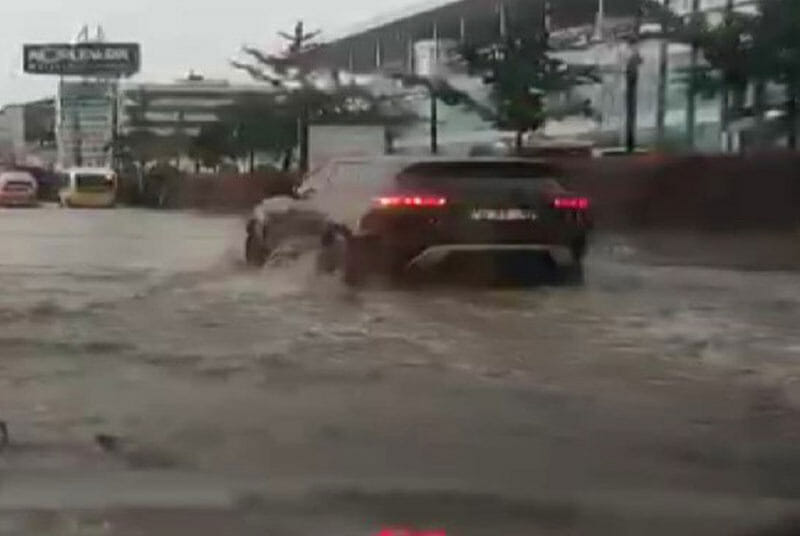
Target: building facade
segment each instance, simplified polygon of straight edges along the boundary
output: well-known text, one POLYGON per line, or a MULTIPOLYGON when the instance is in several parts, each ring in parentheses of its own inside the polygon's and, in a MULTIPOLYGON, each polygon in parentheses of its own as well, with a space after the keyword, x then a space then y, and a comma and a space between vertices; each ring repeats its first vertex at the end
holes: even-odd
MULTIPOLYGON (((571 63, 596 65, 602 73, 601 84, 576 88, 568 94, 551 95, 549 104, 557 108, 580 108, 574 105, 588 99, 596 113, 593 122, 581 117, 565 117, 549 121, 544 133, 555 136, 588 138, 602 145, 621 145, 623 140, 627 115, 625 69, 632 50, 628 43, 635 24, 634 3, 621 0, 528 1, 502 0, 490 5, 473 0, 461 0, 370 27, 336 40, 315 51, 323 64, 377 73, 399 66, 424 76, 434 75, 447 76, 451 83, 477 100, 488 96, 479 81, 450 70, 445 66, 454 43, 465 42, 490 44, 500 38, 512 27, 523 21, 535 32, 547 28, 557 56, 571 63)), ((680 79, 681 71, 691 64, 691 55, 688 46, 674 43, 662 48, 662 40, 647 37, 661 30, 646 22, 642 27, 643 39, 638 47, 640 56, 637 115, 637 138, 643 145, 655 142, 659 86, 666 87, 664 143, 679 145, 687 140, 687 88, 680 79), (666 52, 667 73, 665 79, 660 76, 662 50, 666 52)), ((697 150, 717 151, 724 145, 720 129, 721 107, 719 99, 699 95, 695 97, 696 109, 694 145, 697 150)), ((735 10, 745 12, 755 10, 755 0, 660 0, 678 15, 687 17, 696 8, 713 24, 722 20, 725 9, 732 4, 735 10)), ((491 137, 491 127, 484 122, 467 119, 468 110, 449 108, 439 112, 441 138, 480 139, 479 130, 491 137), (463 128, 473 129, 472 135, 463 128)), ((424 124, 415 135, 424 144, 424 124)), ((421 102, 419 109, 424 119, 425 105, 421 102)))
POLYGON ((224 113, 241 98, 269 95, 273 91, 271 87, 265 84, 233 84, 226 80, 209 80, 196 75, 168 83, 128 83, 121 86, 119 104, 120 130, 123 134, 135 130, 144 130, 159 136, 171 136, 177 134, 193 137, 197 135, 204 126, 215 124, 223 120, 224 113))
POLYGON ((57 100, 57 114, 56 129, 59 167, 66 168, 76 166, 107 167, 113 165, 111 146, 115 136, 117 120, 115 114, 118 86, 117 80, 85 80, 61 81, 59 85, 59 94, 57 100))
MULTIPOLYGON (((660 32, 660 25, 644 24, 641 29, 642 39, 635 48, 640 58, 638 82, 636 123, 638 143, 646 145, 660 143, 670 146, 684 146, 689 136, 687 111, 689 102, 688 89, 684 80, 686 71, 691 65, 691 48, 682 43, 665 43, 662 39, 649 36, 660 32), (659 111, 659 89, 662 85, 665 91, 663 137, 657 140, 657 119, 659 111), (662 78, 660 71, 662 59, 667 65, 666 75, 662 78)), ((602 144, 622 144, 627 121, 626 100, 626 67, 634 50, 625 37, 630 32, 624 20, 603 20, 602 11, 594 28, 584 28, 583 47, 567 47, 554 55, 571 63, 597 66, 602 74, 601 84, 575 89, 576 98, 590 100, 596 112, 596 124, 593 128, 581 127, 566 121, 548 125, 552 134, 564 133, 588 136, 602 144)), ((695 150, 712 152, 740 148, 740 132, 732 132, 733 140, 727 140, 721 130, 722 106, 719 96, 699 94, 695 96, 695 122, 693 140, 695 150)), ((755 8, 754 0, 669 0, 666 4, 679 16, 689 16, 695 7, 712 25, 722 22, 725 10, 730 6, 738 12, 749 12, 755 8)), ((704 61, 700 54, 698 62, 704 61)))
POLYGON ((0 110, 0 161, 7 164, 11 163, 49 168, 54 166, 57 158, 56 147, 56 107, 54 99, 44 99, 27 103, 8 105, 0 110))

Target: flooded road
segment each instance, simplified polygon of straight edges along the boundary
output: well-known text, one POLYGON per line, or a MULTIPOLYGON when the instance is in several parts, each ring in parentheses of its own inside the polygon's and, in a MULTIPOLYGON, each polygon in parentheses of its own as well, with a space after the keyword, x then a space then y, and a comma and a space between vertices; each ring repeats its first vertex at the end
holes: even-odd
POLYGON ((235 534, 372 534, 385 525, 443 526, 451 534, 601 534, 650 533, 737 534, 796 512, 800 483, 800 274, 788 271, 766 272, 653 264, 623 237, 598 238, 583 286, 519 288, 444 288, 347 290, 334 278, 316 275, 309 255, 259 271, 246 270, 240 262, 241 218, 130 210, 70 211, 47 208, 0 212, 0 286, 0 418, 9 424, 12 444, 0 452, 0 535, 46 529, 56 534, 85 522, 91 534, 183 534, 176 529, 235 534))

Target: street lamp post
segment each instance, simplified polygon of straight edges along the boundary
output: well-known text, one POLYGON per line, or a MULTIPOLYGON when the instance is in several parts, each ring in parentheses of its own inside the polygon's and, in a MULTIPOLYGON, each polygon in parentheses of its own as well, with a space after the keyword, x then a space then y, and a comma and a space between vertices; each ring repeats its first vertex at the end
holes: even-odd
POLYGON ((409 75, 397 74, 392 77, 405 87, 420 87, 424 89, 429 99, 429 122, 430 152, 435 155, 439 153, 438 140, 438 103, 439 91, 436 80, 430 77, 420 76, 413 74, 409 75))
MULTIPOLYGON (((665 139, 667 104, 667 90, 669 71, 669 42, 666 34, 668 29, 663 27, 666 23, 662 20, 662 25, 659 49, 658 83, 657 94, 656 121, 656 138, 659 143, 663 143, 665 139)), ((663 6, 665 10, 670 9, 670 0, 663 0, 663 6)))
POLYGON ((630 54, 626 64, 625 74, 626 84, 626 131, 625 142, 627 153, 634 153, 636 146, 636 141, 638 105, 639 70, 642 60, 639 50, 639 46, 642 17, 642 7, 641 2, 637 7, 636 17, 634 23, 633 35, 630 44, 630 54))
MULTIPOLYGON (((691 41, 689 75, 689 80, 687 86, 686 132, 686 144, 689 150, 695 149, 696 139, 695 133, 696 125, 696 104, 697 82, 697 69, 700 49, 696 37, 693 37, 691 41)), ((700 0, 692 0, 691 15, 691 23, 694 27, 700 8, 700 0)))
MULTIPOLYGON (((732 113, 731 108, 731 89, 723 72, 722 86, 720 96, 720 140, 721 150, 726 153, 732 151, 731 126, 732 113)), ((734 4, 733 0, 726 0, 725 10, 723 22, 726 28, 729 28, 732 22, 734 4)))
POLYGON ((430 100, 430 148, 431 154, 435 155, 438 154, 438 104, 436 91, 432 84, 428 84, 428 89, 430 100))
POLYGON ((626 64, 626 127, 625 144, 627 153, 634 153, 636 146, 636 139, 638 112, 638 102, 639 68, 642 60, 637 48, 633 48, 632 52, 626 64))

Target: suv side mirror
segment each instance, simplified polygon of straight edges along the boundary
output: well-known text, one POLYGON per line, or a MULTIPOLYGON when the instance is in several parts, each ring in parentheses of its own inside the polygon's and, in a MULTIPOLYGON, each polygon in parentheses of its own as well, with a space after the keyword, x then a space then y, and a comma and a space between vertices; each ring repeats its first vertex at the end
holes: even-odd
POLYGON ((316 189, 312 187, 309 187, 304 189, 295 191, 293 198, 300 200, 306 200, 311 198, 316 193, 316 189))

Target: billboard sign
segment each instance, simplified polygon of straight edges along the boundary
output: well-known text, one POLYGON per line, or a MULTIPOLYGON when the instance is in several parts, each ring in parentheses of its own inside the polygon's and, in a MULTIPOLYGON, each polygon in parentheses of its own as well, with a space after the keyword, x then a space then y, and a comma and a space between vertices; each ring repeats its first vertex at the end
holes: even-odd
POLYGON ((31 74, 41 74, 71 76, 131 76, 139 71, 141 64, 141 53, 139 44, 131 43, 109 43, 95 42, 93 43, 61 44, 30 44, 24 46, 24 72, 31 74))

